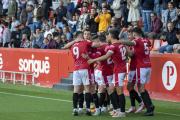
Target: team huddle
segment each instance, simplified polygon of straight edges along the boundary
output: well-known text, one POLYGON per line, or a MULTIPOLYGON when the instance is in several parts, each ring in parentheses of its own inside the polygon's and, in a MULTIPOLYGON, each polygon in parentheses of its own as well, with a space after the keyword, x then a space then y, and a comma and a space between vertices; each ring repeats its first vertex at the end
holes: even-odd
POLYGON ((74 60, 73 85, 74 85, 73 104, 74 110, 73 115, 76 116, 79 114, 84 114, 83 107, 84 97, 83 90, 85 90, 86 115, 100 115, 103 110, 102 107, 106 98, 106 93, 107 93, 112 105, 114 110, 109 113, 114 117, 126 117, 126 113, 138 113, 147 107, 147 112, 142 116, 153 116, 153 113, 155 106, 153 105, 148 93, 145 89, 145 84, 149 83, 151 72, 151 65, 149 57, 150 52, 148 48, 152 45, 149 40, 145 38, 142 38, 142 32, 141 28, 137 27, 127 31, 129 41, 122 41, 118 39, 119 31, 115 29, 111 29, 107 35, 101 33, 98 37, 98 35, 91 37, 91 31, 87 29, 84 30, 84 32, 78 31, 75 36, 76 39, 65 46, 65 49, 71 49, 74 60), (123 90, 123 82, 127 72, 126 63, 129 57, 131 58, 130 65, 127 88, 130 94, 131 106, 129 110, 125 111, 125 106, 126 102, 123 90), (96 107, 96 109, 91 110, 90 108, 91 99, 92 97, 96 107), (99 87, 99 99, 95 88, 95 84, 98 83, 99 87), (138 94, 134 89, 135 84, 137 84, 139 93, 141 94, 141 99, 138 94), (140 104, 137 110, 135 104, 135 99, 140 104), (79 111, 77 108, 79 102, 79 111), (95 65, 97 69, 95 71, 95 65))

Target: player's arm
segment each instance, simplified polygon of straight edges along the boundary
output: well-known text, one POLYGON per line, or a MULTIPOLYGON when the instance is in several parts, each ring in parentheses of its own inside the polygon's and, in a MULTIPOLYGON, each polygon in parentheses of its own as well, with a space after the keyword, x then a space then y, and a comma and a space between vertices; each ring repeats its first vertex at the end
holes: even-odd
POLYGON ((93 42, 93 46, 91 47, 96 48, 100 48, 101 46, 102 45, 98 42, 93 42))
POLYGON ((134 50, 130 50, 128 46, 125 46, 127 51, 127 53, 129 56, 130 57, 134 56, 135 52, 134 54, 134 50))
POLYGON ((111 52, 107 52, 106 55, 100 57, 95 59, 92 59, 88 60, 88 64, 91 65, 89 64, 96 63, 97 61, 101 62, 99 61, 103 61, 107 59, 113 55, 113 53, 111 52))
POLYGON ((135 42, 131 41, 119 41, 119 43, 129 46, 136 46, 135 42))
POLYGON ((71 46, 76 43, 84 40, 82 39, 77 39, 73 41, 68 43, 69 44, 66 44, 64 48, 67 50, 71 49, 71 46))

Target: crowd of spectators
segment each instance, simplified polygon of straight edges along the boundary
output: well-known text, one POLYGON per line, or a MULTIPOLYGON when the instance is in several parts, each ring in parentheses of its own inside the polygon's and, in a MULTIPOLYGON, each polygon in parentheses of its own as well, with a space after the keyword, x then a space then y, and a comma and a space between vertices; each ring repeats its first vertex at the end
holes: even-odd
POLYGON ((66 44, 74 39, 73 37, 76 31, 82 31, 85 29, 90 29, 93 35, 91 36, 98 35, 102 32, 107 32, 111 29, 116 29, 120 32, 119 39, 128 40, 126 30, 131 29, 138 26, 138 22, 142 19, 143 26, 142 29, 142 36, 151 40, 159 39, 165 41, 167 41, 167 45, 163 46, 158 49, 160 53, 164 53, 164 50, 171 54, 174 49, 174 53, 180 53, 180 36, 179 32, 180 28, 180 0, 77 0, 77 6, 70 0, 66 0, 68 6, 64 6, 64 1, 59 1, 57 9, 52 9, 52 2, 57 0, 0 0, 0 47, 19 48, 28 48, 51 49, 63 49, 66 44))

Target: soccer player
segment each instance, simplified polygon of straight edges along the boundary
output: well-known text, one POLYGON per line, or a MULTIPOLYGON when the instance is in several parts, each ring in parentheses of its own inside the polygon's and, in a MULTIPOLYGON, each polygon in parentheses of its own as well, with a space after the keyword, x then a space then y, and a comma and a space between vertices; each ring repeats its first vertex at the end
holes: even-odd
POLYGON ((110 45, 108 52, 104 55, 98 58, 94 59, 92 59, 88 60, 88 64, 90 64, 94 63, 98 61, 100 62, 101 61, 107 60, 108 58, 112 56, 114 63, 113 81, 111 82, 113 83, 110 88, 111 93, 114 93, 116 89, 118 94, 119 100, 119 102, 117 97, 113 96, 117 106, 120 104, 121 106, 121 112, 120 109, 117 111, 116 112, 112 117, 126 117, 125 110, 125 97, 123 91, 123 82, 126 75, 126 49, 124 45, 119 43, 119 37, 118 39, 119 31, 115 29, 111 29, 109 32, 109 38, 112 43, 112 45, 110 45))
POLYGON ((133 35, 135 39, 131 41, 120 41, 122 44, 130 46, 134 46, 135 55, 136 67, 136 74, 138 90, 141 95, 142 98, 145 105, 147 109, 147 112, 142 116, 153 116, 153 113, 155 106, 153 105, 148 93, 145 89, 145 84, 148 83, 149 83, 151 72, 151 65, 149 55, 150 53, 149 48, 151 45, 150 41, 148 39, 144 38, 142 38, 142 32, 141 28, 137 27, 133 29, 133 35))
MULTIPOLYGON (((87 105, 86 113, 87 115, 91 115, 90 108, 90 104, 91 94, 90 89, 91 79, 91 75, 90 66, 88 64, 86 59, 82 58, 81 54, 84 53, 85 55, 88 51, 88 47, 93 47, 97 48, 101 46, 100 45, 99 43, 94 43, 88 40, 76 40, 69 43, 65 46, 65 49, 67 49, 71 48, 73 59, 74 57, 74 64, 73 81, 74 88, 73 101, 74 111, 73 115, 76 116, 78 115, 77 105, 78 99, 78 93, 80 90, 81 83, 82 84, 84 85, 85 91, 86 92, 85 95, 86 107, 87 105)), ((76 38, 77 38, 83 34, 82 32, 77 32, 76 34, 76 38)))
MULTIPOLYGON (((134 87, 136 83, 136 65, 134 48, 133 46, 130 46, 130 49, 129 46, 126 46, 126 49, 128 53, 129 57, 131 57, 130 68, 128 76, 127 90, 129 91, 131 103, 131 108, 125 112, 130 113, 137 113, 141 111, 145 108, 145 106, 138 94, 134 89, 134 87), (135 103, 135 99, 137 100, 139 104, 139 107, 136 111, 135 103)), ((127 31, 127 36, 130 42, 131 41, 134 39, 133 34, 133 29, 131 29, 127 31)))

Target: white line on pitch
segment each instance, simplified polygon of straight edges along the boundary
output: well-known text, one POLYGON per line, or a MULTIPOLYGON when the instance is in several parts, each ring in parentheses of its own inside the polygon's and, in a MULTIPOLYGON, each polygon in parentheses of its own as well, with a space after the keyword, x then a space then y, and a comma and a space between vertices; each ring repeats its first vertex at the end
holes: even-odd
MULTIPOLYGON (((35 98, 45 99, 50 100, 61 101, 68 102, 72 102, 74 101, 67 100, 57 99, 42 97, 34 96, 19 94, 10 93, 4 92, 0 92, 2 94, 13 95, 26 97, 35 98)), ((156 113, 163 114, 176 116, 180 116, 180 114, 174 114, 168 113, 158 112, 154 112, 156 113)), ((144 111, 144 110, 143 109, 143 111, 144 111)))

